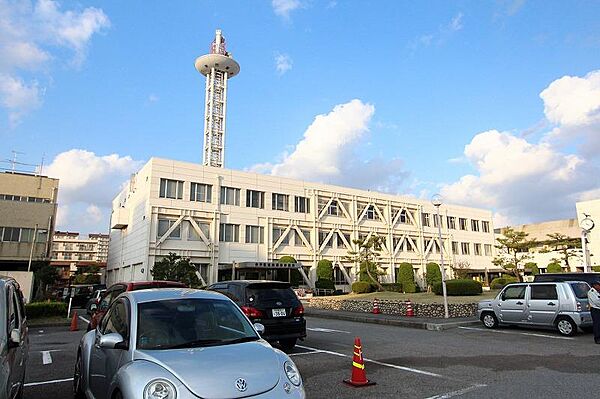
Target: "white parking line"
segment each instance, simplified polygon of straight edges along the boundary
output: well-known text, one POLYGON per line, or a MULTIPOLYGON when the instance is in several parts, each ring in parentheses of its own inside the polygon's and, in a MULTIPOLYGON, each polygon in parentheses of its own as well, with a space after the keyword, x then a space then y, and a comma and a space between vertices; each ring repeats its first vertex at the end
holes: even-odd
POLYGON ((51 355, 49 351, 42 351, 42 360, 44 365, 50 364, 52 363, 52 359, 51 355))
POLYGON ((484 384, 475 384, 475 385, 458 390, 438 395, 432 396, 425 399, 446 399, 454 397, 463 395, 463 394, 482 388, 487 386, 484 384))
MULTIPOLYGON (((400 370, 434 377, 443 378, 443 376, 438 374, 417 369, 386 363, 374 360, 368 358, 364 358, 364 361, 400 370)), ((295 345, 298 347, 303 349, 307 349, 311 351, 328 354, 336 356, 350 358, 351 356, 342 353, 331 351, 305 346, 299 345, 295 345)))
POLYGON ((336 333, 343 333, 350 334, 350 332, 341 330, 330 329, 324 328, 320 328, 316 327, 312 328, 307 327, 307 330, 317 332, 336 333))
POLYGON ((27 383, 23 385, 26 387, 42 385, 58 383, 69 382, 73 380, 72 378, 68 378, 64 379, 54 380, 37 382, 27 383))
POLYGON ((558 336, 534 333, 520 332, 507 331, 487 329, 473 327, 469 327, 459 326, 458 328, 460 329, 477 331, 497 333, 515 335, 519 335, 539 337, 545 338, 556 339, 569 340, 573 340, 576 338, 559 336, 558 336))
POLYGON ((308 351, 310 352, 306 352, 294 353, 287 355, 290 356, 294 356, 307 355, 312 354, 323 353, 319 351, 308 351))

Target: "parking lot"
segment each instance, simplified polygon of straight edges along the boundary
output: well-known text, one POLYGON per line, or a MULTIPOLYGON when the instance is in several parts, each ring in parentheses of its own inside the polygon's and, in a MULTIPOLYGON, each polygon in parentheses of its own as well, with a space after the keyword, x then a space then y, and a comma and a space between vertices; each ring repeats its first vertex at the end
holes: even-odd
MULTIPOLYGON (((466 327, 440 331, 431 331, 307 317, 308 337, 296 347, 291 355, 301 371, 308 398, 449 398, 454 397, 469 398, 490 397, 497 398, 534 397, 589 397, 600 384, 600 377, 597 366, 600 362, 600 346, 594 344, 591 335, 584 334, 573 337, 563 337, 552 331, 505 328, 490 331, 479 327, 466 327), (375 386, 354 389, 341 382, 351 374, 352 348, 355 336, 359 336, 362 341, 368 378, 376 382, 375 386)), ((77 344, 84 331, 71 332, 65 327, 52 327, 41 329, 30 329, 31 346, 26 381, 25 398, 71 398, 71 380, 77 344)))

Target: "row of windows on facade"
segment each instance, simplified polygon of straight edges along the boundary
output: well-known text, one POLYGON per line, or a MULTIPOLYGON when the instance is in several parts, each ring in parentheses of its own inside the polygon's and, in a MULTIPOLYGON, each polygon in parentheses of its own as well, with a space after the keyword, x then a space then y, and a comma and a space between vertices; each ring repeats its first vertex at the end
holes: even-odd
MULTIPOLYGON (((164 179, 160 179, 160 198, 183 199, 183 181, 164 179)), ((212 199, 212 185, 191 182, 190 187, 190 200, 210 203, 212 199)), ((318 203, 320 213, 326 208, 325 213, 330 216, 343 216, 342 205, 337 199, 331 200, 326 197, 320 197, 318 203)), ((220 204, 240 206, 240 197, 241 189, 237 188, 222 186, 220 194, 220 204)), ((246 190, 246 207, 265 209, 265 192, 254 190, 246 190)), ((289 211, 289 194, 272 193, 271 206, 273 210, 289 211)), ((358 213, 369 220, 380 220, 379 213, 373 204, 359 203, 358 213)), ((310 203, 309 198, 301 196, 294 196, 294 212, 303 213, 310 213, 310 203)), ((490 233, 490 222, 471 219, 470 231, 490 233)), ((395 210, 400 213, 392 215, 393 220, 398 215, 398 222, 405 224, 412 224, 407 209, 395 210)), ((433 227, 438 227, 438 214, 422 213, 422 224, 427 227, 431 226, 430 220, 433 215, 433 227)), ((453 216, 446 216, 446 225, 448 229, 457 229, 457 218, 453 216)), ((469 231, 467 218, 458 218, 458 230, 469 231)))
MULTIPOLYGON (((62 250, 67 251, 71 251, 75 250, 80 251, 94 251, 94 244, 76 244, 74 247, 74 244, 70 243, 63 243, 62 247, 63 246, 62 250)), ((60 244, 55 242, 53 244, 53 250, 59 250, 60 248, 60 244)))
MULTIPOLYGON (((183 199, 183 191, 184 181, 166 179, 160 179, 159 198, 183 199)), ((190 201, 212 203, 212 185, 192 182, 190 185, 190 201)), ((220 203, 224 205, 231 205, 240 206, 240 196, 241 190, 237 188, 222 186, 220 192, 220 203)), ((253 190, 246 190, 246 206, 254 208, 264 209, 265 205, 265 192, 253 190)), ((289 194, 272 193, 272 210, 289 211, 289 194)), ((301 213, 310 213, 310 208, 309 199, 301 196, 294 196, 294 211, 301 213)))
MULTIPOLYGON (((353 241, 350 233, 343 233, 320 230, 318 236, 318 247, 350 249, 348 247, 353 241)), ((281 240, 280 245, 289 245, 301 247, 305 245, 304 238, 309 244, 311 241, 311 230, 305 229, 300 229, 301 234, 296 230, 292 230, 281 240)), ((236 224, 220 223, 219 242, 240 242, 240 225, 236 224)), ((182 225, 187 231, 187 240, 194 241, 200 241, 201 237, 193 226, 187 221, 176 226, 168 237, 172 239, 182 239, 182 225)), ((264 226, 245 225, 245 243, 264 244, 264 226)), ((399 237, 393 237, 393 248, 403 252, 417 252, 416 244, 418 237, 407 238, 403 240, 399 237)), ((452 254, 471 255, 471 243, 465 242, 452 242, 452 254)), ((479 256, 492 256, 492 244, 473 243, 473 254, 479 256)), ((171 219, 158 219, 157 237, 162 238, 176 221, 171 219)), ((281 226, 274 226, 272 230, 274 244, 278 242, 288 228, 281 226)), ((432 252, 439 253, 439 245, 437 240, 425 239, 424 244, 425 248, 431 247, 432 252)), ((210 227, 208 223, 196 222, 198 226, 206 238, 210 239, 210 227)), ((369 235, 362 233, 358 236, 359 241, 365 241, 369 235)))
POLYGON ((46 198, 33 197, 29 196, 24 196, 5 194, 0 194, 0 200, 13 201, 25 202, 42 203, 51 203, 51 200, 46 198))
POLYGON ((82 261, 87 260, 93 260, 94 258, 92 255, 88 254, 75 254, 68 252, 55 252, 53 253, 53 257, 54 259, 63 260, 78 260, 82 261))
MULTIPOLYGON (((34 228, 4 227, 0 227, 0 241, 5 242, 21 242, 28 243, 33 242, 34 234, 34 228)), ((40 231, 38 230, 37 234, 36 243, 42 243, 46 242, 47 238, 47 233, 44 231, 40 231)))

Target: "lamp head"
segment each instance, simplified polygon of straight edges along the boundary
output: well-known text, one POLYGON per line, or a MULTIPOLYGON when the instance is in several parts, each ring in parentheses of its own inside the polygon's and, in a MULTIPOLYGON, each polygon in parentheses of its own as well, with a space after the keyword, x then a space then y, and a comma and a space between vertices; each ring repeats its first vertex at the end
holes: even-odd
POLYGON ((441 195, 439 194, 434 194, 431 199, 431 203, 436 207, 438 207, 442 205, 443 201, 443 199, 441 195))

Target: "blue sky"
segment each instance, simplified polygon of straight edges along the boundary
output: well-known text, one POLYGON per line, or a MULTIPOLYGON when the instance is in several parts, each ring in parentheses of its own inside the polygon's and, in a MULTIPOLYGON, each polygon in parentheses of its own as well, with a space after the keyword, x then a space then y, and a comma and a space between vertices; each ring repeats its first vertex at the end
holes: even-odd
MULTIPOLYGON (((0 0, 0 20, 19 27, 0 43, 0 101, 0 159, 10 158, 12 149, 24 152, 21 161, 38 164, 43 155, 51 170, 65 180, 61 229, 106 230, 110 195, 97 193, 115 191, 128 174, 152 155, 200 163, 201 156, 204 79, 193 67, 194 58, 207 52, 216 28, 222 28, 229 50, 241 66, 241 73, 229 82, 225 167, 260 171, 343 184, 347 178, 336 174, 314 175, 274 166, 286 162, 317 115, 335 114, 334 107, 358 99, 363 106, 365 127, 336 155, 341 172, 348 172, 346 164, 362 165, 366 162, 385 176, 372 188, 372 175, 366 174, 353 185, 426 197, 440 190, 449 201, 495 209, 500 223, 575 217, 574 200, 599 197, 598 157, 584 148, 600 148, 598 112, 600 107, 600 45, 600 2, 434 1, 421 2, 276 0, 247 2, 183 1, 175 3, 138 1, 19 2, 0 0), (503 174, 502 151, 516 152, 524 156, 514 161, 527 169, 527 160, 548 159, 525 178, 509 167, 503 174), (566 98, 585 98, 565 112, 566 98), (22 53, 10 50, 17 41, 29 44, 22 53), (558 82, 545 101, 539 95, 554 82, 558 82), (535 205, 550 195, 558 197, 545 207, 535 205), (79 169, 78 182, 68 181, 74 168, 79 169), (547 182, 533 190, 529 182, 540 182, 540 174, 547 182), (550 176, 562 169, 570 176, 550 176), (276 61, 287 61, 278 71, 276 61), (516 189, 519 199, 507 194, 516 189)), ((329 135, 328 129, 314 134, 329 135)), ((340 141, 348 132, 340 130, 340 141)))

